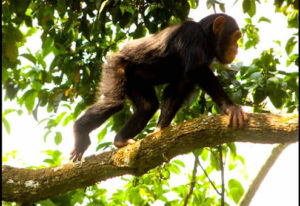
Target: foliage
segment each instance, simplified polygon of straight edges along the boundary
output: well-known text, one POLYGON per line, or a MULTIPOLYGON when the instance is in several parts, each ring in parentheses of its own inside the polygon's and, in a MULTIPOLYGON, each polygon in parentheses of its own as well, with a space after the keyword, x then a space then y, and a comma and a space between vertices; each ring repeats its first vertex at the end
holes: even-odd
MULTIPOLYGON (((105 61, 105 57, 116 50, 127 38, 139 38, 156 32, 186 19, 191 9, 198 8, 198 0, 137 0, 116 0, 74 1, 60 0, 32 1, 4 0, 2 6, 2 87, 5 92, 5 101, 16 101, 20 106, 24 105, 29 114, 45 126, 44 141, 52 133, 56 144, 60 144, 63 138, 61 132, 56 129, 58 125, 66 126, 75 119, 85 108, 96 100, 97 87, 101 73, 101 66, 105 61), (41 49, 33 53, 30 48, 23 49, 26 42, 34 35, 40 35, 41 49), (46 118, 39 120, 38 109, 46 110, 49 114, 46 118)), ((298 53, 294 51, 298 41, 296 32, 285 42, 284 49, 288 58, 285 63, 287 68, 282 68, 281 56, 272 48, 267 48, 248 65, 238 62, 228 67, 216 63, 213 67, 218 74, 222 84, 235 102, 244 105, 253 106, 253 112, 269 112, 265 107, 268 98, 275 108, 291 112, 299 108, 298 93, 299 80, 298 72, 288 69, 299 65, 298 53)), ((41 205, 73 205, 77 203, 87 205, 150 205, 161 201, 166 205, 182 205, 190 189, 190 185, 171 185, 170 177, 177 175, 187 165, 178 159, 150 171, 141 177, 123 178, 126 185, 124 189, 119 189, 111 195, 107 195, 107 190, 96 185, 85 189, 80 189, 40 202, 41 205)), ((266 17, 260 17, 257 22, 253 18, 256 14, 256 8, 259 4, 260 0, 242 0, 242 11, 249 16, 245 20, 245 24, 241 29, 244 35, 239 43, 241 48, 248 50, 255 49, 260 42, 258 24, 272 22, 266 17)), ((195 93, 176 115, 174 123, 180 122, 203 115, 218 113, 219 109, 207 94, 201 89, 199 93, 195 93)), ((195 187, 188 205, 218 205, 221 199, 217 191, 213 190, 205 173, 197 174, 195 187)), ((98 136, 98 146, 96 150, 106 150, 111 148, 111 142, 102 142, 107 132, 118 131, 128 117, 132 115, 133 107, 127 101, 124 110, 111 117, 98 136)), ((274 0, 274 11, 282 13, 286 17, 289 28, 298 28, 299 5, 297 1, 274 0)), ((220 161, 216 149, 203 149, 194 152, 206 166, 205 170, 208 175, 220 172, 220 161)), ((228 164, 228 171, 245 164, 243 158, 236 153, 235 144, 222 146, 222 151, 228 164)), ((234 178, 226 183, 226 195, 230 201, 237 204, 244 192, 243 186, 234 178)), ((51 166, 61 164, 60 151, 44 151, 49 157, 44 162, 51 166)), ((5 116, 15 112, 22 114, 22 109, 6 109, 2 115, 3 124, 8 134, 12 128, 5 116)), ((157 112, 144 130, 137 136, 138 140, 153 131, 158 117, 157 112)), ((226 12, 225 4, 219 1, 207 0, 207 8, 226 12)), ((156 88, 157 94, 161 95, 164 85, 156 88)), ((221 183, 214 183, 219 190, 221 183)), ((282 42, 274 41, 281 47, 282 42)), ((189 176, 190 182, 193 176, 189 176)))

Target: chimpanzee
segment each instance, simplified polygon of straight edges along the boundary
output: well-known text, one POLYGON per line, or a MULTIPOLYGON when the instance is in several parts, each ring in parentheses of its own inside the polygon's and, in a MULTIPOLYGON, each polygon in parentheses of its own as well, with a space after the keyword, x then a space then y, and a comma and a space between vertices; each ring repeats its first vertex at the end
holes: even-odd
POLYGON ((84 115, 77 120, 74 125, 75 148, 71 153, 70 159, 74 161, 81 159, 84 152, 90 144, 89 133, 93 130, 98 127, 113 114, 121 110, 126 96, 132 101, 136 109, 133 115, 118 133, 115 138, 114 145, 119 148, 125 146, 134 142, 133 138, 144 128, 159 106, 154 87, 156 85, 167 83, 163 96, 163 102, 159 119, 157 125, 157 131, 168 126, 184 101, 193 90, 196 84, 209 94, 223 112, 229 115, 229 124, 235 128, 244 126, 248 118, 246 114, 240 106, 234 104, 223 90, 221 85, 209 66, 215 57, 221 64, 227 64, 232 62, 237 54, 238 50, 238 46, 237 42, 242 34, 235 20, 230 16, 223 14, 215 14, 207 16, 198 22, 189 20, 177 25, 169 27, 151 36, 131 41, 125 45, 123 49, 109 57, 103 68, 100 86, 100 96, 99 101, 87 109, 84 115))

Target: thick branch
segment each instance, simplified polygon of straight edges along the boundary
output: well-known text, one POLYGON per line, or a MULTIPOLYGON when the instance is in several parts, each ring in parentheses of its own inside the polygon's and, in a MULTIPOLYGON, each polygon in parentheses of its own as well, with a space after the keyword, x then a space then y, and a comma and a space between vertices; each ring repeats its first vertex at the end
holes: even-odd
POLYGON ((48 198, 78 188, 89 186, 106 179, 126 174, 141 175, 176 156, 190 152, 198 148, 216 146, 224 143, 235 142, 269 143, 292 143, 298 141, 298 115, 249 114, 250 120, 248 126, 242 129, 235 130, 227 127, 227 119, 225 115, 216 115, 187 121, 184 123, 169 127, 159 132, 150 135, 132 145, 127 146, 123 148, 87 157, 81 162, 67 164, 57 167, 45 168, 36 170, 20 168, 15 168, 3 165, 2 170, 2 200, 28 203, 48 198))

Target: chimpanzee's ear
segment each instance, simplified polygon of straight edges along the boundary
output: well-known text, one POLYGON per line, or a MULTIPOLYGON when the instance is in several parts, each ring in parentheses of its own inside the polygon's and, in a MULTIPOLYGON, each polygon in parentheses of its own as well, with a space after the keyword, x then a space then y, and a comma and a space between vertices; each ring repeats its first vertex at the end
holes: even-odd
POLYGON ((225 18, 222 16, 220 16, 216 18, 213 23, 213 33, 216 35, 218 35, 222 30, 224 26, 225 22, 225 18))

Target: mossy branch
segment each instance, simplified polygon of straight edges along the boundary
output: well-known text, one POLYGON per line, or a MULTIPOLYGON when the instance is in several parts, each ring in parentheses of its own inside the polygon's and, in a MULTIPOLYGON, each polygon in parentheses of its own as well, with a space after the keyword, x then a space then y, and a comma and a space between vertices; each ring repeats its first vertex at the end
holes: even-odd
POLYGON ((2 200, 7 201, 12 201, 24 203, 30 203, 49 198, 66 192, 72 190, 89 186, 106 179, 127 174, 137 175, 141 175, 145 173, 149 170, 168 161, 176 156, 190 152, 198 148, 209 147, 214 147, 225 143, 236 142, 245 142, 271 144, 280 143, 292 143, 298 141, 298 115, 251 114, 249 114, 250 122, 245 128, 236 130, 227 127, 227 119, 226 115, 216 115, 190 120, 183 123, 168 127, 161 131, 149 135, 136 143, 117 150, 110 151, 87 157, 82 162, 71 163, 56 167, 45 168, 34 170, 35 169, 16 168, 5 165, 2 166, 2 200))

